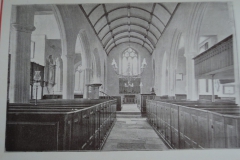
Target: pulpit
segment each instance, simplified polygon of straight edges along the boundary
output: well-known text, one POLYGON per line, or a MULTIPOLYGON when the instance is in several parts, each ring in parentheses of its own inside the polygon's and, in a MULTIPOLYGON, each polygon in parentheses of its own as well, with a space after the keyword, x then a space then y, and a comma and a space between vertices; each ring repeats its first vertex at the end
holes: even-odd
POLYGON ((85 85, 87 86, 88 93, 87 98, 92 99, 99 99, 99 87, 103 84, 97 83, 93 83, 95 84, 89 84, 85 85))

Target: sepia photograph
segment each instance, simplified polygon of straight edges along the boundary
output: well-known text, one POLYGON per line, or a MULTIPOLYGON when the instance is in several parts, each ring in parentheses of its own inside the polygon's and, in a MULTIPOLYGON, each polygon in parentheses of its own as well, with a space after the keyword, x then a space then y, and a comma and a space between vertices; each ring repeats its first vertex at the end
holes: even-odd
MULTIPOLYGON (((3 118, 2 129, 3 152, 7 155, 32 153, 36 155, 40 153, 63 152, 71 157, 69 152, 77 155, 96 154, 104 153, 104 155, 115 153, 118 159, 129 158, 125 156, 120 158, 123 153, 138 154, 150 154, 152 150, 158 155, 183 153, 191 155, 191 151, 197 151, 197 155, 216 151, 240 152, 240 59, 239 40, 236 11, 240 9, 235 6, 236 1, 197 1, 119 2, 77 1, 60 3, 56 0, 51 3, 21 0, 17 2, 12 0, 3 2, 1 38, 1 53, 2 57, 1 80, 1 101, 3 118)), ((233 155, 232 159, 238 158, 233 155)))

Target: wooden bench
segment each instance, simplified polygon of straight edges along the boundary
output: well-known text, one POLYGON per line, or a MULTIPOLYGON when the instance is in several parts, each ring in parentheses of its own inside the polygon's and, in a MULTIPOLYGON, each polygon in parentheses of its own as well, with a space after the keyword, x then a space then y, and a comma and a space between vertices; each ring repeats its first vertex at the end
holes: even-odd
POLYGON ((190 148, 240 148, 240 137, 238 133, 240 129, 239 125, 240 123, 240 113, 239 107, 235 104, 231 102, 226 103, 214 102, 215 103, 209 102, 205 103, 197 101, 195 102, 178 100, 168 101, 163 101, 147 100, 147 117, 148 121, 156 131, 164 140, 170 147, 175 148, 183 149, 190 148))
POLYGON ((40 105, 36 106, 32 104, 11 104, 8 106, 7 119, 6 146, 6 151, 47 151, 70 150, 93 150, 100 149, 106 138, 106 136, 114 122, 116 117, 116 100, 112 100, 110 101, 106 101, 102 103, 91 106, 84 104, 66 104, 69 102, 61 101, 60 105, 55 102, 46 104, 46 101, 40 105))

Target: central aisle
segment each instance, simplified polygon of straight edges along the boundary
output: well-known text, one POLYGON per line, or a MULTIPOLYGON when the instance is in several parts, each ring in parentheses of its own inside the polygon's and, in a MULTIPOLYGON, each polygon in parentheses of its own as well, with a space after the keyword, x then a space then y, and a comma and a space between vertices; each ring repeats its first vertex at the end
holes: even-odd
POLYGON ((118 113, 117 114, 117 120, 104 146, 102 150, 105 151, 116 151, 129 150, 133 151, 140 150, 166 150, 168 149, 149 124, 147 123, 146 118, 141 117, 140 112, 138 109, 136 104, 125 104, 127 105, 123 105, 122 111, 118 113))

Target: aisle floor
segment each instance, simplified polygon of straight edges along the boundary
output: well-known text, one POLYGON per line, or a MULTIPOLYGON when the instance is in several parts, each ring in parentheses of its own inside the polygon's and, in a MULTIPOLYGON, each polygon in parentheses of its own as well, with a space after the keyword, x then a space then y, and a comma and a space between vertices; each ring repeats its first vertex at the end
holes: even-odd
MULTIPOLYGON (((103 151, 118 151, 129 150, 133 151, 142 150, 165 150, 169 149, 167 147, 148 123, 145 118, 141 117, 137 118, 131 118, 131 115, 127 118, 123 118, 118 116, 115 124, 103 148, 103 151)), ((131 105, 123 105, 123 107, 122 111, 126 113, 128 109, 131 112, 135 111, 137 112, 139 111, 135 103, 131 105)))

